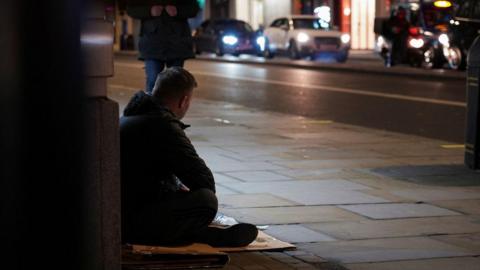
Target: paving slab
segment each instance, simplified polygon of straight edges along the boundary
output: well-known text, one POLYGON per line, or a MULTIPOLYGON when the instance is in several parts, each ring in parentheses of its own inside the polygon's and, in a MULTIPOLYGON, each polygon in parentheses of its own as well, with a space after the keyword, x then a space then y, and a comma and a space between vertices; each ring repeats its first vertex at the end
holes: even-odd
MULTIPOLYGON (((338 169, 332 168, 334 169, 290 169, 276 170, 275 172, 279 174, 285 175, 289 177, 294 179, 305 180, 319 180, 340 179, 351 180, 357 178, 364 178, 365 176, 363 173, 351 171, 343 169, 338 169)), ((376 176, 371 175, 375 178, 376 176)))
POLYGON ((291 177, 288 177, 274 172, 266 171, 249 171, 245 172, 236 172, 224 173, 227 175, 240 180, 247 182, 254 182, 275 181, 280 181, 291 180, 291 177))
POLYGON ((471 188, 467 189, 451 188, 417 188, 415 189, 409 189, 393 190, 392 193, 398 196, 418 201, 425 201, 430 202, 434 201, 455 200, 476 199, 480 199, 480 192, 476 190, 471 188))
POLYGON ((369 158, 364 159, 342 159, 320 160, 313 160, 291 161, 275 161, 271 163, 290 169, 331 169, 338 168, 342 169, 359 168, 367 168, 386 167, 394 165, 398 165, 398 162, 387 159, 369 158))
POLYGON ((283 167, 266 162, 262 161, 246 162, 240 162, 237 160, 224 156, 209 156, 205 157, 205 161, 212 171, 217 172, 229 172, 236 171, 269 170, 283 169, 283 167))
POLYGON ((447 217, 439 217, 417 218, 404 219, 384 220, 366 220, 335 222, 330 222, 307 224, 305 226, 313 230, 327 234, 337 239, 346 240, 354 240, 384 238, 422 236, 453 234, 470 234, 480 232, 480 223, 478 218, 469 216, 449 216, 447 217))
POLYGON ((423 166, 397 166, 374 169, 372 171, 379 174, 388 176, 393 177, 401 177, 406 178, 416 176, 453 175, 451 176, 460 175, 468 175, 477 176, 480 182, 480 174, 467 169, 464 165, 425 165, 423 166))
POLYGON ((216 194, 219 195, 231 195, 238 194, 238 192, 234 190, 232 190, 222 185, 223 184, 216 183, 215 188, 216 186, 216 194))
POLYGON ((333 179, 329 180, 301 180, 270 182, 246 183, 232 183, 229 187, 244 193, 255 191, 276 193, 295 192, 318 191, 353 190, 358 190, 371 189, 369 187, 343 179, 333 179))
POLYGON ((276 196, 305 205, 326 205, 349 204, 376 203, 386 203, 391 201, 381 198, 366 194, 356 190, 364 190, 369 188, 359 184, 355 184, 346 180, 339 179, 337 180, 310 180, 266 182, 258 183, 231 183, 228 187, 241 193, 269 193, 276 196))
POLYGON ((338 221, 346 221, 363 220, 365 218, 334 206, 294 206, 292 207, 277 207, 255 208, 229 209, 223 209, 224 214, 231 216, 240 221, 261 225, 286 224, 313 223, 317 222, 338 221))
POLYGON ((371 187, 378 189, 389 190, 387 191, 406 189, 415 189, 419 188, 421 189, 426 187, 416 183, 410 182, 388 177, 375 175, 373 176, 369 174, 362 169, 358 169, 358 173, 363 174, 363 177, 349 179, 350 181, 362 184, 371 187))
POLYGON ((446 201, 436 201, 431 204, 433 204, 438 206, 441 207, 449 209, 466 214, 475 215, 480 215, 480 200, 448 200, 446 201))
POLYGON ((397 196, 391 193, 387 190, 381 189, 371 189, 369 190, 363 190, 361 191, 362 193, 377 197, 382 198, 389 201, 393 203, 415 203, 415 201, 410 199, 403 198, 399 196, 397 196))
POLYGON ((373 263, 347 264, 346 263, 346 267, 350 270, 480 270, 480 258, 476 257, 463 257, 459 258, 450 258, 428 259, 420 260, 398 261, 391 262, 373 263))
POLYGON ((391 201, 383 198, 370 195, 366 194, 362 191, 346 190, 318 191, 310 190, 312 191, 289 192, 279 193, 278 195, 289 200, 297 202, 306 205, 335 205, 350 204, 373 203, 387 203, 391 201))
POLYGON ((433 157, 459 155, 463 154, 463 149, 450 149, 442 148, 441 145, 448 144, 448 142, 442 142, 440 141, 436 142, 433 140, 426 143, 421 143, 413 141, 409 143, 389 144, 379 145, 375 147, 375 151, 382 154, 388 154, 396 156, 397 158, 404 157, 433 157))
POLYGON ((463 164, 464 154, 451 154, 453 155, 433 156, 429 156, 413 157, 409 156, 397 158, 393 158, 400 164, 404 164, 412 166, 431 165, 459 165, 463 164))
POLYGON ((267 231, 265 232, 283 241, 286 241, 292 243, 304 243, 315 242, 333 241, 337 240, 325 234, 314 231, 305 227, 301 225, 273 225, 268 227, 267 231))
POLYGON ((231 183, 237 183, 242 181, 239 181, 239 180, 221 173, 214 173, 214 178, 216 183, 222 183, 226 184, 231 183))
MULTIPOLYGON (((433 239, 456 246, 460 247, 473 252, 480 255, 480 230, 477 230, 477 233, 466 234, 456 235, 446 235, 432 236, 433 239)), ((479 224, 480 223, 480 219, 478 216, 476 219, 477 224, 479 224)))
POLYGON ((421 184, 425 185, 440 186, 463 186, 467 187, 472 186, 480 186, 480 174, 475 174, 467 174, 445 175, 418 176, 402 178, 403 180, 407 181, 421 184))
POLYGON ((474 256, 476 254, 467 250, 432 239, 425 237, 417 237, 413 238, 400 238, 378 239, 314 243, 308 244, 299 244, 298 246, 301 250, 305 249, 319 256, 330 260, 339 261, 343 263, 378 262, 390 261, 407 260, 425 259, 447 257, 453 257, 474 256))
POLYGON ((270 194, 238 194, 234 195, 231 194, 227 195, 219 195, 218 198, 219 203, 219 207, 224 208, 239 208, 262 207, 270 207, 277 206, 275 207, 286 206, 291 206, 298 205, 298 203, 293 202, 274 196, 270 194))
POLYGON ((460 213, 456 212, 446 209, 427 204, 398 203, 392 203, 390 204, 377 204, 351 205, 339 206, 340 208, 374 219, 389 219, 408 218, 419 217, 438 216, 442 216, 461 215, 460 213))
POLYGON ((256 156, 269 155, 277 153, 281 153, 286 151, 288 150, 288 146, 282 145, 268 145, 260 147, 242 146, 226 146, 221 148, 231 154, 233 154, 240 157, 247 158, 251 158, 256 156))
POLYGON ((285 191, 275 193, 276 195, 289 200, 305 205, 332 205, 355 204, 385 203, 392 202, 387 199, 375 196, 369 195, 361 191, 347 190, 341 190, 321 191, 309 190, 307 191, 297 191, 293 192, 285 191))
POLYGON ((263 254, 263 253, 254 252, 252 253, 235 253, 229 254, 230 258, 230 263, 223 269, 230 270, 228 269, 235 270, 270 270, 276 269, 281 270, 292 270, 296 268, 287 264, 271 258, 271 257, 263 254))
POLYGON ((334 149, 336 150, 308 151, 289 151, 285 153, 291 156, 299 158, 307 159, 320 160, 343 159, 352 159, 375 158, 385 158, 392 157, 389 155, 381 154, 373 151, 367 150, 342 150, 334 149))

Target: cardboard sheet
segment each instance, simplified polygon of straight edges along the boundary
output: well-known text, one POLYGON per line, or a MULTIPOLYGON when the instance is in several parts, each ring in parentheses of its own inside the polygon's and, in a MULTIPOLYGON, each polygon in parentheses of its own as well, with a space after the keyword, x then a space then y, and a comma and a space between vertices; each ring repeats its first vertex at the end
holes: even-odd
POLYGON ((194 244, 189 246, 179 247, 170 247, 148 246, 136 245, 124 247, 122 254, 122 270, 159 269, 177 269, 200 268, 223 267, 228 263, 229 259, 228 255, 213 248, 207 245, 201 244, 194 244))
POLYGON ((206 267, 220 267, 225 265, 230 261, 227 253, 234 252, 263 251, 279 251, 296 248, 292 244, 281 241, 261 231, 260 230, 256 240, 248 246, 235 248, 215 248, 205 244, 196 243, 188 246, 170 247, 155 246, 135 245, 127 246, 123 248, 122 268, 126 270, 135 269, 182 269, 195 267, 199 268, 206 267))
POLYGON ((297 247, 289 243, 281 241, 261 231, 259 231, 257 238, 254 242, 249 245, 245 247, 233 248, 218 248, 219 251, 228 252, 235 252, 256 251, 278 251, 294 249, 297 247))

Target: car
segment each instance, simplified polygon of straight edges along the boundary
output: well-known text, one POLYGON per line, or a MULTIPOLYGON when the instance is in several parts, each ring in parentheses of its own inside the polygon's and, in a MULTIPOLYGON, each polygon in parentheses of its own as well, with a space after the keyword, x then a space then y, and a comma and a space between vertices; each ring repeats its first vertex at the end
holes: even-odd
POLYGON ((258 54, 260 50, 257 40, 257 34, 247 22, 241 20, 231 19, 211 19, 203 22, 200 27, 194 30, 193 35, 193 49, 196 54, 199 54, 203 52, 213 52, 218 56, 222 56, 225 54, 231 54, 235 56, 246 53, 249 54, 258 54))
POLYGON ((344 62, 347 60, 350 47, 350 35, 339 31, 329 23, 313 15, 292 15, 285 17, 276 19, 271 23, 270 27, 265 28, 263 32, 264 41, 259 40, 260 44, 264 43, 263 50, 263 55, 267 58, 271 58, 280 53, 287 53, 291 59, 298 59, 308 57, 315 60, 318 56, 325 55, 331 55, 339 62, 344 62))
POLYGON ((452 58, 453 62, 448 64, 454 69, 462 70, 466 68, 466 62, 469 48, 480 33, 480 1, 476 0, 458 0, 458 7, 457 7, 453 18, 450 22, 451 35, 450 39, 452 58))

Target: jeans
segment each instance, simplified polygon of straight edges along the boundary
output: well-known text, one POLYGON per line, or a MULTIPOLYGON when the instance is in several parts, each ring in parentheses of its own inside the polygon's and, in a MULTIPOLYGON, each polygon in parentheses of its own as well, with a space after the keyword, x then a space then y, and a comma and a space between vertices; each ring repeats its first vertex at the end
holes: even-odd
POLYGON ((165 61, 154 59, 146 59, 145 62, 146 84, 146 89, 145 89, 148 94, 151 94, 158 74, 164 70, 165 66, 168 68, 174 66, 183 67, 184 63, 184 59, 176 59, 165 61))

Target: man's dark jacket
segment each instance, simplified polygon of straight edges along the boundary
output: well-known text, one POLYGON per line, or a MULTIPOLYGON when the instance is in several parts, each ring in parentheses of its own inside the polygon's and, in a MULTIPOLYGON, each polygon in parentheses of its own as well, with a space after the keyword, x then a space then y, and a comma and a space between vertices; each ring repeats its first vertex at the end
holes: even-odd
POLYGON ((176 59, 186 59, 194 57, 191 30, 188 23, 188 19, 196 16, 199 10, 199 6, 196 0, 170 0, 140 1, 130 0, 127 9, 127 13, 132 17, 141 20, 141 28, 139 44, 140 59, 155 59, 165 61, 176 59), (174 5, 177 9, 177 15, 174 17, 169 16, 165 10, 162 12, 161 16, 153 17, 149 14, 153 5, 174 5))
POLYGON ((152 97, 141 91, 136 93, 124 110, 124 114, 120 121, 121 165, 122 199, 122 214, 126 219, 147 204, 154 204, 165 199, 165 197, 171 197, 174 190, 178 188, 175 180, 175 176, 192 191, 202 188, 206 188, 215 192, 215 185, 213 175, 202 159, 198 155, 184 131, 187 126, 178 120, 172 112, 155 102, 152 97))

